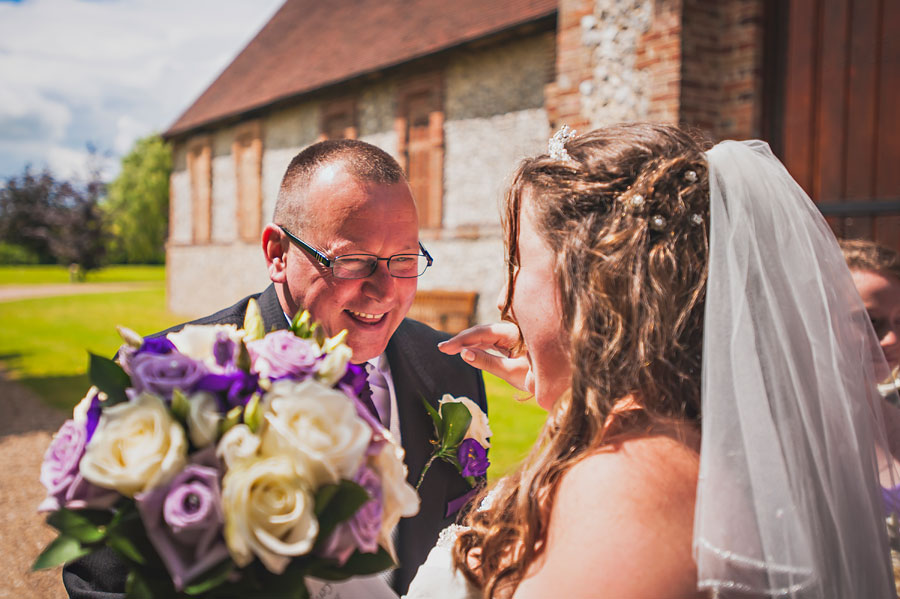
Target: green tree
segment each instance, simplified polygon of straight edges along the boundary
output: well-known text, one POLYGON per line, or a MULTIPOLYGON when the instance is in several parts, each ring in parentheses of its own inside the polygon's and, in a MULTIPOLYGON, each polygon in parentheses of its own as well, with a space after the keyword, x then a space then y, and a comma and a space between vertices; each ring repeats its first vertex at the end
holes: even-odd
POLYGON ((171 147, 158 135, 151 135, 138 140, 130 151, 122 160, 121 174, 109 185, 105 206, 112 238, 109 253, 110 262, 117 263, 159 264, 165 261, 165 244, 168 232, 169 180, 172 167, 171 147))

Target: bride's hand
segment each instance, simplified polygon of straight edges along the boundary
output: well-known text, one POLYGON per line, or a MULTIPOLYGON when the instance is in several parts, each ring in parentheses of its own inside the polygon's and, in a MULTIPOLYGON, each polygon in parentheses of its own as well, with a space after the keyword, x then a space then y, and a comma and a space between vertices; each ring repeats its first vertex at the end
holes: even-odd
POLYGON ((465 330, 448 340, 437 345, 439 350, 450 355, 460 354, 461 358, 474 367, 492 373, 522 391, 533 392, 532 378, 528 376, 530 368, 526 353, 519 355, 512 355, 512 349, 519 341, 519 332, 517 326, 507 321, 493 324, 475 326, 465 330), (502 355, 497 355, 488 351, 496 352, 502 355))

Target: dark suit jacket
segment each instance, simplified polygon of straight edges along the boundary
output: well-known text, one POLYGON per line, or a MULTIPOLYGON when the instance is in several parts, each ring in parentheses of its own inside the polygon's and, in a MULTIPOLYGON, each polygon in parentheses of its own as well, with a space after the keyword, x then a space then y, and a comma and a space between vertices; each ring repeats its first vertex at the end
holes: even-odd
MULTIPOLYGON (((457 356, 448 356, 437 350, 436 345, 449 336, 414 320, 405 319, 389 341, 386 351, 396 392, 402 440, 406 453, 410 484, 415 484, 431 452, 430 441, 434 435, 432 420, 420 402, 423 397, 436 406, 443 393, 468 397, 487 410, 483 379, 480 372, 466 364, 457 356)), ((469 487, 456 470, 447 463, 439 461, 433 464, 420 489, 421 505, 419 513, 414 517, 401 520, 398 528, 397 549, 400 565, 394 577, 394 588, 402 595, 435 542, 440 531, 455 520, 457 514, 447 514, 447 503, 467 493, 469 487)), ((127 569, 111 550, 102 550, 66 566, 63 572, 63 580, 71 599, 123 599, 127 569)), ((270 285, 264 292, 243 299, 234 305, 209 316, 162 331, 159 335, 178 330, 187 324, 242 324, 247 305, 251 298, 257 298, 266 330, 287 328, 288 324, 276 294, 274 286, 270 285)))

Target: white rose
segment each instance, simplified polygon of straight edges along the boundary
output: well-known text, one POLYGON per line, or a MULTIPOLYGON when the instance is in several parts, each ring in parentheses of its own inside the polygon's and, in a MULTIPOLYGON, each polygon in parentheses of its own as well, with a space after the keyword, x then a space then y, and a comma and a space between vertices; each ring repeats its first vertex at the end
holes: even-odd
POLYGON ((104 410, 94 434, 80 463, 80 471, 84 478, 98 486, 114 489, 127 497, 166 483, 184 467, 186 460, 187 442, 183 427, 173 419, 163 401, 152 394, 142 393, 133 401, 120 403, 104 410))
POLYGON ((474 401, 466 397, 455 398, 449 394, 445 394, 439 402, 438 410, 440 414, 444 404, 449 403, 461 403, 466 406, 472 417, 471 422, 464 438, 470 438, 476 440, 483 448, 490 448, 490 443, 487 439, 492 436, 487 416, 474 401))
POLYGON ((256 457, 260 446, 260 438, 250 430, 246 424, 237 424, 226 432, 222 437, 217 447, 216 454, 226 465, 228 469, 234 468, 239 461, 251 458, 256 457))
POLYGON ((99 400, 104 402, 107 398, 107 394, 99 391, 99 390, 96 386, 92 386, 87 392, 86 394, 75 407, 73 410, 73 419, 77 424, 84 425, 87 421, 87 414, 92 403, 95 394, 99 394, 99 400))
POLYGON ((187 424, 191 442, 198 448, 206 447, 216 441, 219 423, 224 418, 218 409, 218 405, 215 396, 207 392, 198 392, 188 398, 189 406, 187 417, 187 424))
POLYGON ((346 371, 347 365, 352 357, 352 349, 346 345, 340 344, 328 351, 324 358, 320 361, 317 370, 317 377, 324 383, 329 386, 333 386, 342 378, 346 371))
POLYGON ((314 500, 296 466, 287 455, 243 460, 227 472, 223 480, 222 495, 225 518, 224 534, 228 548, 236 564, 242 567, 249 564, 255 554, 269 571, 280 575, 294 556, 304 555, 312 549, 319 527, 314 512, 314 500))
POLYGON ((312 379, 308 379, 299 383, 285 379, 274 383, 266 398, 267 411, 265 418, 267 425, 262 435, 262 455, 288 454, 305 465, 312 474, 312 484, 314 488, 326 483, 335 483, 341 478, 352 479, 361 463, 372 434, 371 429, 357 414, 354 402, 342 393, 312 379))
POLYGON ((232 324, 218 324, 216 325, 187 325, 177 332, 166 334, 167 339, 173 343, 179 352, 193 359, 202 361, 210 366, 218 366, 212 351, 219 332, 224 332, 237 345, 246 333, 232 324))
POLYGON ((377 455, 370 458, 369 464, 378 475, 382 483, 382 506, 383 514, 382 526, 379 537, 379 545, 386 548, 395 560, 397 560, 392 541, 392 532, 397 525, 401 517, 411 517, 419 511, 420 500, 416 491, 407 481, 408 471, 404 461, 405 451, 388 435, 388 441, 377 455))

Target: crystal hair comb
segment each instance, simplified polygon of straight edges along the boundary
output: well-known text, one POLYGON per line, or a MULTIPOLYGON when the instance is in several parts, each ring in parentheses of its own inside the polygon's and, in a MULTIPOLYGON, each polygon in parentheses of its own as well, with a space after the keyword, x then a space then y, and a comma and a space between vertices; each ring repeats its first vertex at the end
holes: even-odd
POLYGON ((548 145, 548 153, 551 158, 555 160, 563 161, 571 159, 565 147, 565 143, 576 135, 577 131, 564 124, 549 140, 548 145))

